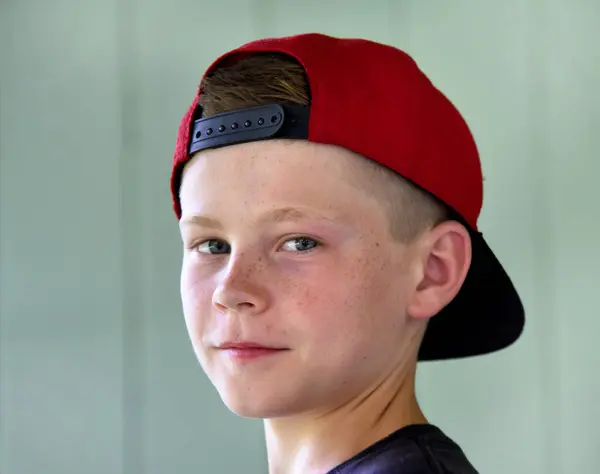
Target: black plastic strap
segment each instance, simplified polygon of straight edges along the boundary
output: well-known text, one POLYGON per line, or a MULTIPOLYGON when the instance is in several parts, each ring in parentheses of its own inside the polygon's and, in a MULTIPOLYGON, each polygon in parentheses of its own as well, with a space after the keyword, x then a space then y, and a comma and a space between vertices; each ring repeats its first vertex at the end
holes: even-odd
POLYGON ((252 141, 274 138, 285 138, 308 139, 309 107, 283 104, 269 104, 269 105, 237 110, 194 121, 190 138, 189 151, 190 155, 201 150, 252 141))

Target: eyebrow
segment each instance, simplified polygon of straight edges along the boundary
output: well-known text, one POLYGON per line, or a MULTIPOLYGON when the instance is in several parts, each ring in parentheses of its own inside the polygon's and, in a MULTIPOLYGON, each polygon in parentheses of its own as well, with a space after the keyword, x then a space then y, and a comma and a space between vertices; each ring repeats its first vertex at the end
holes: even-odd
MULTIPOLYGON (((277 223, 289 221, 297 221, 309 219, 322 220, 330 222, 336 221, 331 217, 316 211, 299 209, 300 208, 286 207, 269 211, 263 215, 257 220, 256 224, 269 223, 277 223)), ((223 230, 222 224, 216 219, 208 216, 200 215, 191 215, 182 217, 180 222, 180 226, 191 225, 199 226, 216 230, 223 230)))

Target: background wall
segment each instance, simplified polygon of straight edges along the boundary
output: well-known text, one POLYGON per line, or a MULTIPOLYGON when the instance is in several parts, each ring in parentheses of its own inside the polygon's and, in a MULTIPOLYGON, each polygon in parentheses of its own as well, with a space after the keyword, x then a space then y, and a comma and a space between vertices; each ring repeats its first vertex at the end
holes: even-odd
POLYGON ((597 86, 600 81, 600 3, 593 0, 494 1, 325 1, 257 0, 222 2, 135 0, 0 0, 0 473, 6 474, 266 473, 261 423, 229 414, 196 363, 183 325, 178 290, 180 243, 169 197, 168 178, 177 126, 205 67, 221 52, 258 37, 312 31, 379 40, 406 49, 461 110, 472 128, 482 154, 486 183, 482 230, 514 279, 529 312, 525 335, 514 348, 486 358, 423 365, 417 385, 428 416, 459 441, 482 473, 568 474, 600 471, 600 366, 598 305, 600 218, 597 184, 600 171, 600 103, 597 86))

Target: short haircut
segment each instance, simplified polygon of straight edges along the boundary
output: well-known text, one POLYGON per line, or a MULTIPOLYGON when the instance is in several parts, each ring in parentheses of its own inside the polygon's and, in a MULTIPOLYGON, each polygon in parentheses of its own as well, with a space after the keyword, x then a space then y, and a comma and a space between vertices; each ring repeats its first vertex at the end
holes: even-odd
MULTIPOLYGON (((202 108, 202 117, 208 117, 221 113, 275 102, 288 104, 309 106, 311 101, 310 87, 303 67, 293 58, 281 53, 257 53, 216 68, 202 82, 199 104, 202 108)), ((369 194, 379 199, 389 215, 391 236, 402 242, 410 242, 422 233, 449 218, 449 210, 442 202, 390 169, 371 160, 360 157, 351 171, 357 178, 358 185, 369 194)))

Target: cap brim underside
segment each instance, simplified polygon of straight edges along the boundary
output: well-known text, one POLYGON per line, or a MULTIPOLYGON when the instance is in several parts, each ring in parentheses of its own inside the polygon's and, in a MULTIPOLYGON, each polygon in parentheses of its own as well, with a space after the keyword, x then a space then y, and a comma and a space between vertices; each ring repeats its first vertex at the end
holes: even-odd
POLYGON ((452 302, 430 320, 419 354, 419 361, 460 358, 486 354, 506 348, 518 339, 524 328, 524 307, 509 277, 481 234, 466 226, 470 232, 472 243, 472 263, 462 288, 452 302))

